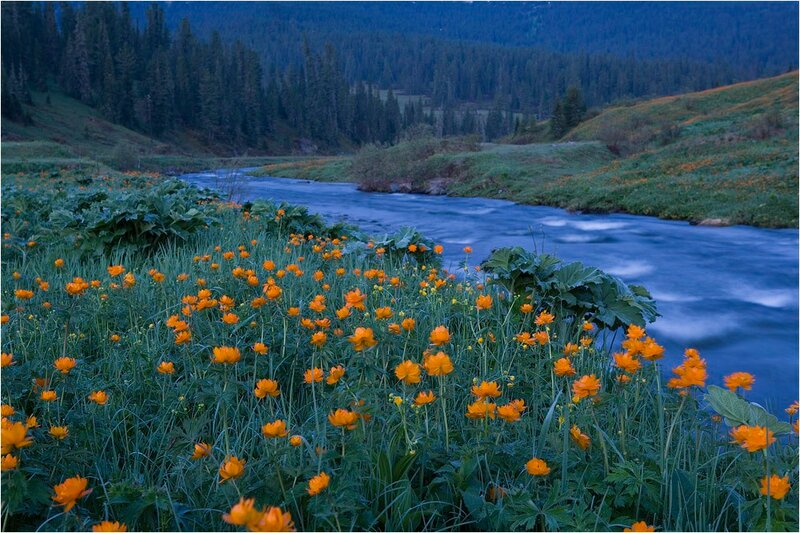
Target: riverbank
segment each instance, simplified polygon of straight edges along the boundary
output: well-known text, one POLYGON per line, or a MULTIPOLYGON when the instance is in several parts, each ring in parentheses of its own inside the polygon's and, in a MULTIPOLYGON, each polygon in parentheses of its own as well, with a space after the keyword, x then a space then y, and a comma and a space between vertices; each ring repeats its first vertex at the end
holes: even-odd
POLYGON ((321 158, 263 167, 253 174, 327 181, 353 181, 366 191, 401 192, 506 199, 529 205, 548 205, 576 211, 602 213, 620 212, 717 225, 747 225, 770 228, 794 228, 798 227, 797 72, 782 76, 604 110, 600 115, 583 123, 558 143, 517 145, 509 144, 483 144, 477 149, 453 150, 439 139, 416 139, 385 148, 366 147, 352 158, 321 158))

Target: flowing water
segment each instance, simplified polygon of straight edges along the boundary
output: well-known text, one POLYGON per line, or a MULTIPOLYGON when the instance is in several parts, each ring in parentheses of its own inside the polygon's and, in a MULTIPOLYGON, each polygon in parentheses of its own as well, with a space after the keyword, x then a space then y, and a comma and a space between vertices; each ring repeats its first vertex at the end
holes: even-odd
POLYGON ((445 247, 444 266, 456 271, 456 265, 464 259, 463 246, 473 247, 472 265, 484 260, 494 248, 514 246, 551 253, 567 261, 579 261, 599 268, 629 283, 642 284, 650 290, 662 316, 647 329, 667 350, 665 367, 678 363, 685 347, 696 347, 708 362, 710 383, 721 384, 722 376, 735 371, 746 371, 756 375, 756 382, 748 397, 776 410, 781 409, 798 397, 798 231, 763 229, 741 226, 719 228, 624 214, 596 215, 574 214, 556 208, 520 205, 501 200, 405 194, 365 193, 348 183, 324 183, 281 178, 249 178, 240 171, 222 171, 188 174, 181 177, 199 186, 222 188, 232 182, 239 200, 267 199, 304 205, 330 222, 346 221, 373 235, 393 232, 403 226, 411 226, 445 247))

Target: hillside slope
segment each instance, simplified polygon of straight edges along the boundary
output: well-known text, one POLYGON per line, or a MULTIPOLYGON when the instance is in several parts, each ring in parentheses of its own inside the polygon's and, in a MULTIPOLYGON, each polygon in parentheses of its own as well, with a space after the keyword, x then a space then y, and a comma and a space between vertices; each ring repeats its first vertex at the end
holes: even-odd
POLYGON ((676 97, 661 98, 629 107, 613 108, 578 126, 565 140, 599 139, 623 157, 584 175, 577 175, 554 186, 547 193, 552 200, 579 209, 622 209, 638 213, 693 220, 713 218, 722 223, 738 223, 769 226, 797 226, 798 158, 797 148, 798 72, 676 97))
POLYGON ((380 154, 356 155, 356 164, 348 166, 341 158, 263 168, 261 174, 331 180, 371 176, 361 187, 372 190, 412 190, 416 192, 445 192, 450 195, 507 198, 521 203, 551 205, 576 210, 600 212, 620 211, 709 224, 744 224, 768 227, 798 227, 798 155, 797 150, 798 72, 786 75, 673 97, 655 99, 630 106, 610 108, 582 124, 558 143, 519 145, 484 145, 480 151, 437 153, 410 167, 407 175, 397 175, 397 160, 403 156, 403 144, 387 149, 380 154))
POLYGON ((298 158, 257 156, 219 157, 188 134, 172 134, 167 142, 147 136, 107 120, 96 110, 60 92, 52 91, 48 93, 32 93, 33 105, 25 105, 25 111, 31 116, 31 123, 25 124, 2 118, 2 171, 10 172, 48 171, 55 168, 76 168, 95 171, 109 167, 119 170, 131 169, 166 172, 200 170, 209 168, 254 166, 268 162, 291 160, 298 158))

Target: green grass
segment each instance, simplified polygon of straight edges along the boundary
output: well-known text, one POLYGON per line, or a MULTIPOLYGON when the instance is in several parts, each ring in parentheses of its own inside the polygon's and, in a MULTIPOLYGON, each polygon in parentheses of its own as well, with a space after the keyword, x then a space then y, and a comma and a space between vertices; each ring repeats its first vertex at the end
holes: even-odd
POLYGON ((284 166, 273 175, 333 181, 361 181, 367 190, 404 190, 502 198, 535 205, 550 205, 589 212, 626 212, 657 217, 720 224, 745 224, 766 227, 798 227, 798 160, 797 151, 798 73, 794 72, 782 76, 673 97, 662 98, 605 110, 582 124, 557 143, 518 145, 484 145, 479 152, 439 153, 398 169, 406 173, 399 176, 396 161, 412 151, 402 144, 386 149, 383 157, 370 153, 370 164, 357 175, 344 159, 320 160, 284 166), (363 180, 370 175, 382 176, 377 180, 363 180))
POLYGON ((303 157, 293 159, 289 158, 273 164, 268 164, 251 172, 253 176, 289 177, 293 178, 327 182, 338 182, 347 181, 350 162, 350 157, 329 157, 315 158, 303 157))
POLYGON ((237 207, 218 203, 191 204, 186 194, 173 203, 125 204, 159 183, 155 178, 113 175, 86 185, 79 175, 60 192, 38 175, 15 177, 16 191, 3 191, 4 257, 2 268, 2 352, 13 355, 13 364, 3 367, 4 452, 20 462, 2 473, 4 530, 86 530, 101 520, 120 520, 131 530, 245 530, 222 519, 242 497, 289 512, 297 530, 619 530, 641 520, 664 530, 797 530, 798 440, 787 424, 768 420, 765 413, 725 390, 713 406, 729 420, 719 420, 703 404, 704 393, 719 395, 711 386, 693 386, 684 397, 663 385, 660 364, 637 357, 643 368, 631 374, 613 365, 608 331, 582 328, 584 317, 544 307, 535 293, 530 300, 477 277, 467 256, 462 278, 451 279, 432 262, 421 264, 406 243, 376 246, 331 234, 301 210, 257 203, 247 215, 237 207), (186 237, 162 240, 160 247, 132 247, 140 229, 122 226, 131 243, 97 256, 82 254, 56 228, 66 214, 50 217, 51 209, 69 209, 72 216, 101 219, 104 212, 137 212, 146 223, 193 207, 215 216, 217 222, 186 237), (488 401, 498 407, 520 398, 527 404, 518 421, 464 416, 476 400, 472 387, 483 380, 497 382, 501 395, 488 401), (782 434, 765 452, 750 453, 730 442, 729 425, 761 420, 782 434), (440 378, 422 369, 418 383, 401 384, 393 370, 404 359, 417 363, 441 350, 452 360, 453 371, 440 378), (91 490, 66 514, 52 501, 53 486, 75 475, 86 477, 91 490), (793 488, 783 499, 768 500, 758 492, 765 470, 787 477, 793 488), (346 369, 338 383, 303 383, 305 370, 317 367, 328 373, 337 364, 346 369), (37 417, 30 447, 14 447, 10 423, 23 425, 29 416, 37 417), (575 403, 573 385, 580 376, 592 374, 601 381, 597 394, 575 403), (584 346, 570 357, 577 375, 560 377, 552 370, 569 342, 584 346), (242 476, 222 483, 217 469, 231 455, 247 460, 242 476), (353 431, 332 426, 327 415, 337 408, 358 412, 353 431), (286 437, 265 438, 263 424, 285 420, 289 434, 301 437, 295 448, 286 437), (242 359, 229 365, 211 362, 214 346, 238 347, 242 359), (377 344, 357 352, 349 338, 361 327, 371 329, 377 344), (276 379, 281 395, 260 399, 253 394, 259 379, 276 379), (322 471, 330 475, 330 486, 317 496, 308 496, 308 481, 322 471), (349 317, 336 314, 356 288, 364 295, 364 309, 351 308, 349 317), (71 297, 64 289, 77 275, 97 285, 71 297), (525 463, 535 456, 547 462, 549 474, 530 476, 525 463), (74 356, 76 367, 64 375, 54 369, 55 359, 74 356), (184 320, 192 339, 176 345, 175 320, 184 320), (438 325, 449 329, 450 339, 435 347, 429 336, 438 325), (45 402, 35 378, 45 378, 59 399, 45 402), (412 406, 417 393, 432 390, 437 399, 425 407, 412 406), (585 451, 569 435, 575 425, 592 440, 585 451), (208 443, 208 457, 191 460, 195 443, 208 443), (106 405, 96 405, 87 396, 101 389, 109 395, 106 405), (61 441, 48 433, 53 426, 67 426, 70 434, 61 441), (132 278, 112 277, 108 265, 122 265, 132 278), (547 309, 555 314, 553 322, 536 324, 535 317, 547 309), (520 333, 549 334, 540 342, 525 342, 520 333), (166 361, 174 363, 174 374, 161 374, 155 369, 166 361), (476 309, 479 294, 493 297, 487 309, 476 309), (209 309, 199 310, 196 298, 215 298, 209 309), (310 344, 312 333, 328 335, 318 347, 310 344), (270 347, 262 356, 251 348, 259 341, 270 347), (239 317, 234 325, 221 320, 225 312, 239 317), (414 318, 414 328, 390 326, 414 318))

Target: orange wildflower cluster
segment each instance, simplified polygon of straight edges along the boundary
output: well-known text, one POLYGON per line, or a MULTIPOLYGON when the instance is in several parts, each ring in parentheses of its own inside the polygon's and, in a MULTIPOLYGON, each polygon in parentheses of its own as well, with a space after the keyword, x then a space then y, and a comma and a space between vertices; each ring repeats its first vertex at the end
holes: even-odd
POLYGON ((228 524, 246 527, 249 531, 290 532, 295 531, 294 524, 290 512, 283 512, 279 507, 265 507, 260 510, 255 508, 255 499, 250 499, 240 498, 239 502, 232 507, 228 513, 223 514, 223 520, 228 524))
POLYGON ((683 389, 687 389, 693 386, 704 387, 707 378, 706 363, 704 359, 700 358, 699 353, 694 349, 686 349, 684 356, 684 362, 672 370, 677 377, 670 379, 667 385, 670 388, 683 389))

